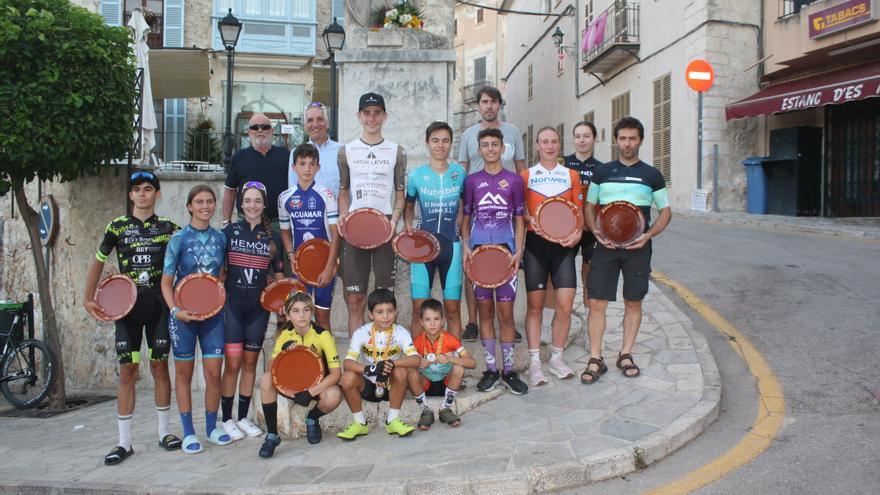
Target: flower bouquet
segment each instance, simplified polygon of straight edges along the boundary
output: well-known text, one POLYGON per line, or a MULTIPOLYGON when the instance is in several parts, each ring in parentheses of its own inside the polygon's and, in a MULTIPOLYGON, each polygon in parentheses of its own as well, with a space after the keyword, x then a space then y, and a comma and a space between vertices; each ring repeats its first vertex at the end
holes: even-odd
POLYGON ((381 7, 375 11, 375 24, 384 28, 403 28, 420 29, 424 28, 424 17, 422 11, 410 0, 401 0, 391 5, 381 7))

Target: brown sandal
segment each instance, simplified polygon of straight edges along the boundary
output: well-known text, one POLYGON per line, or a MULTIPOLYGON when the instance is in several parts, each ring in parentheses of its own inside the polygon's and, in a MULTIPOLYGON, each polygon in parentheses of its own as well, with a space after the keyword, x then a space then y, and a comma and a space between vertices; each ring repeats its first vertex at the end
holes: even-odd
POLYGON ((628 354, 619 354, 619 356, 616 365, 622 372, 623 375, 628 378, 634 378, 640 376, 640 369, 635 363, 632 355, 627 353, 628 354), (629 360, 631 364, 625 365, 621 363, 625 360, 629 360), (627 373, 631 370, 635 370, 634 374, 627 373))
POLYGON ((604 362, 604 358, 600 357, 601 358, 590 358, 587 364, 587 367, 581 375, 580 379, 582 383, 588 385, 597 382, 601 375, 607 372, 607 367, 604 362), (598 366, 598 370, 590 370, 590 364, 594 364, 598 366))

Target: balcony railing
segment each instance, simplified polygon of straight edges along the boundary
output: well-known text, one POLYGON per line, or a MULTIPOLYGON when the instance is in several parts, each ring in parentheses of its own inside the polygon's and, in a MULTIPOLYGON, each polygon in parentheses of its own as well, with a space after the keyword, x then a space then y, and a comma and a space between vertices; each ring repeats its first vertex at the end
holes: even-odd
POLYGON ((467 85, 462 88, 463 98, 463 103, 466 104, 477 103, 477 95, 480 89, 487 86, 491 86, 491 82, 486 80, 481 81, 468 85, 467 85))
POLYGON ((606 18, 605 28, 601 40, 588 52, 584 54, 582 69, 586 72, 599 73, 605 73, 617 66, 625 60, 634 57, 640 45, 639 35, 640 31, 640 6, 637 2, 629 0, 617 0, 607 9, 596 17, 597 19, 604 14, 606 18))
POLYGON ((807 5, 814 3, 819 0, 779 0, 780 4, 780 8, 779 17, 781 18, 796 14, 797 14, 807 5))

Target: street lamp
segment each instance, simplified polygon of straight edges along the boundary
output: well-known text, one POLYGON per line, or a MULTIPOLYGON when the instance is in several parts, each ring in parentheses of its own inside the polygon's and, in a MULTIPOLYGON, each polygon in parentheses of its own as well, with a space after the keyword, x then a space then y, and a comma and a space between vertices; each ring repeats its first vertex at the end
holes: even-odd
POLYGON ((554 32, 551 36, 553 40, 554 47, 556 47, 558 54, 567 53, 573 58, 576 51, 576 47, 572 45, 573 46, 567 46, 563 45, 565 33, 558 25, 554 32))
POLYGON ((226 106, 226 123, 224 135, 224 168, 227 173, 231 169, 232 152, 234 148, 232 130, 232 110, 234 51, 242 28, 242 24, 232 13, 231 7, 228 14, 218 22, 218 27, 223 44, 227 52, 227 83, 226 106))
POLYGON ((333 23, 326 27, 322 34, 326 48, 329 54, 329 60, 331 68, 331 105, 332 109, 330 130, 331 138, 338 141, 338 106, 337 83, 337 69, 335 59, 335 52, 341 50, 344 45, 346 34, 344 28, 337 23, 337 19, 334 16, 333 23))

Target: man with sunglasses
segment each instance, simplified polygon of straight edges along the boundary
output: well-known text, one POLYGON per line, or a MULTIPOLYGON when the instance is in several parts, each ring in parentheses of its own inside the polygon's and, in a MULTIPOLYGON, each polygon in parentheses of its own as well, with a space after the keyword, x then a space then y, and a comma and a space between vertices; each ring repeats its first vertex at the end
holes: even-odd
POLYGON ((154 380, 154 396, 158 419, 158 445, 167 450, 175 450, 181 448, 181 440, 169 432, 170 399, 171 385, 167 363, 170 344, 168 324, 168 309, 161 295, 160 284, 166 248, 172 234, 181 229, 173 220, 155 215, 155 205, 161 194, 159 180, 151 171, 135 170, 130 176, 128 182, 128 195, 133 204, 132 214, 115 218, 108 224, 101 244, 88 270, 83 299, 86 311, 93 317, 102 321, 110 321, 94 298, 98 283, 109 255, 115 248, 120 272, 133 280, 137 287, 137 298, 134 306, 126 316, 115 322, 116 351, 120 367, 117 393, 118 405, 118 444, 103 458, 106 465, 120 464, 132 454, 131 427, 135 403, 135 389, 141 357, 140 350, 145 333, 147 340, 147 356, 150 361, 150 370, 154 380))
MULTIPOLYGON (((289 151, 282 147, 273 145, 273 127, 267 115, 259 113, 251 117, 248 124, 248 135, 251 146, 238 151, 233 157, 231 167, 227 174, 223 196, 222 215, 224 227, 232 221, 232 212, 236 202, 236 193, 246 182, 260 182, 266 185, 268 202, 266 212, 273 224, 273 230, 280 235, 277 222, 278 218, 277 198, 287 187, 287 176, 289 151)), ((244 218, 239 206, 239 216, 244 218)))
MULTIPOLYGON (((328 111, 325 105, 319 102, 312 102, 305 108, 304 117, 304 128, 309 137, 308 144, 313 145, 319 152, 320 167, 315 177, 315 182, 329 189, 337 198, 339 194, 339 169, 337 163, 337 157, 340 144, 329 137, 328 111)), ((288 168, 288 189, 295 189, 298 183, 298 179, 294 167, 294 154, 291 150, 288 168)))

